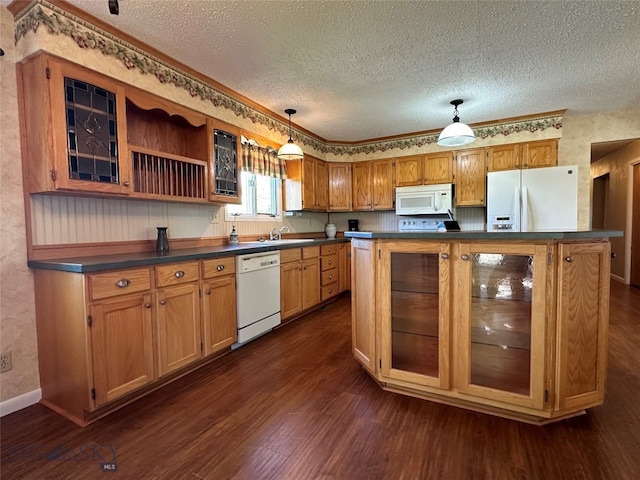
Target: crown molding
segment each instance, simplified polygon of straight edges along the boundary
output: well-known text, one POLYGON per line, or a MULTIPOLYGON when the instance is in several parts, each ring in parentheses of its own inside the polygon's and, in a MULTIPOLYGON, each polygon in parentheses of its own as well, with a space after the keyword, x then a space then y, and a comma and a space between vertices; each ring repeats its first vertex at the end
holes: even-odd
MULTIPOLYGON (((64 35, 73 39, 78 48, 95 50, 119 60, 127 70, 134 69, 145 75, 153 75, 161 84, 169 84, 177 88, 186 90, 190 95, 210 103, 215 107, 227 109, 239 117, 260 125, 285 137, 289 134, 289 124, 269 115, 216 86, 141 48, 46 0, 35 0, 15 15, 15 40, 16 46, 30 31, 37 32, 42 25, 50 35, 64 35)), ((321 140, 294 128, 291 133, 294 140, 324 154, 343 155, 369 154, 391 150, 425 146, 437 142, 439 131, 412 133, 385 139, 376 139, 350 143, 321 140)), ((558 129, 562 128, 564 110, 474 125, 470 125, 477 138, 486 138, 523 132, 534 132, 553 128, 558 129)))

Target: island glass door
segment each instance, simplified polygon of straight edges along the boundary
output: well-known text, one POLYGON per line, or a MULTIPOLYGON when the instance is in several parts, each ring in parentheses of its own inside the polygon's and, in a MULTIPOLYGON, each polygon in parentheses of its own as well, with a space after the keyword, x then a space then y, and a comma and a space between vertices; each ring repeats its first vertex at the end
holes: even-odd
POLYGON ((427 245, 405 241, 398 243, 381 244, 382 271, 389 276, 380 282, 384 300, 381 304, 383 318, 381 340, 382 361, 381 372, 388 381, 398 380, 442 388, 448 388, 448 362, 449 343, 448 339, 449 311, 449 245, 427 245))
POLYGON ((460 266, 465 284, 464 292, 463 323, 460 361, 461 385, 463 391, 522 405, 540 407, 543 396, 544 358, 544 347, 543 343, 546 314, 546 269, 547 263, 546 246, 488 245, 464 245, 461 249, 460 266))

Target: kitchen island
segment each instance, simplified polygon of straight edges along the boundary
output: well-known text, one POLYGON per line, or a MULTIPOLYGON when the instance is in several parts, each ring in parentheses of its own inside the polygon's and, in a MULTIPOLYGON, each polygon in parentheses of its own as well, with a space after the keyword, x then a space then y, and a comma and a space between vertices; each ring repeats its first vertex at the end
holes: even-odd
POLYGON ((352 240, 352 328, 354 357, 385 390, 540 425, 585 413, 585 409, 603 404, 605 391, 609 303, 610 237, 623 235, 616 231, 496 233, 464 231, 456 232, 346 232, 352 240))

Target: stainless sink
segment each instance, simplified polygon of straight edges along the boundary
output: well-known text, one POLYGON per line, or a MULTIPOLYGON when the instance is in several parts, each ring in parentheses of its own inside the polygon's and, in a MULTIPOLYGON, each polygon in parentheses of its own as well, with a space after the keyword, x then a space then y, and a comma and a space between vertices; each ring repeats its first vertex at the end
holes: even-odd
POLYGON ((265 246, 270 245, 276 245, 298 243, 303 243, 312 242, 315 240, 313 239, 300 238, 302 239, 292 239, 270 240, 263 240, 244 242, 239 242, 240 245, 254 246, 258 246, 263 245, 265 246))

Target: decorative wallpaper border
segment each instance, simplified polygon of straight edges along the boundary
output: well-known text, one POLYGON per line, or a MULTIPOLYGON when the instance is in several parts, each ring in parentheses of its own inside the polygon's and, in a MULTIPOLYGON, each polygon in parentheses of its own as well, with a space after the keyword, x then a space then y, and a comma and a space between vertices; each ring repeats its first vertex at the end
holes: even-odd
MULTIPOLYGON (((169 84, 185 90, 192 96, 209 102, 216 107, 220 107, 230 110, 237 116, 263 126, 284 136, 288 136, 288 125, 258 111, 211 85, 95 26, 44 0, 37 0, 15 17, 15 41, 16 45, 29 31, 36 32, 41 25, 47 27, 47 32, 53 35, 65 35, 73 39, 79 48, 97 50, 104 54, 120 60, 127 69, 135 69, 143 75, 154 75, 160 83, 169 84)), ((422 135, 411 135, 384 141, 361 142, 354 145, 333 144, 321 142, 294 129, 292 135, 295 141, 306 145, 320 152, 338 155, 368 154, 396 149, 402 149, 427 145, 437 141, 438 133, 422 135)), ((473 128, 475 135, 483 139, 496 136, 528 131, 533 132, 550 128, 561 129, 563 118, 560 114, 505 122, 473 128)))

